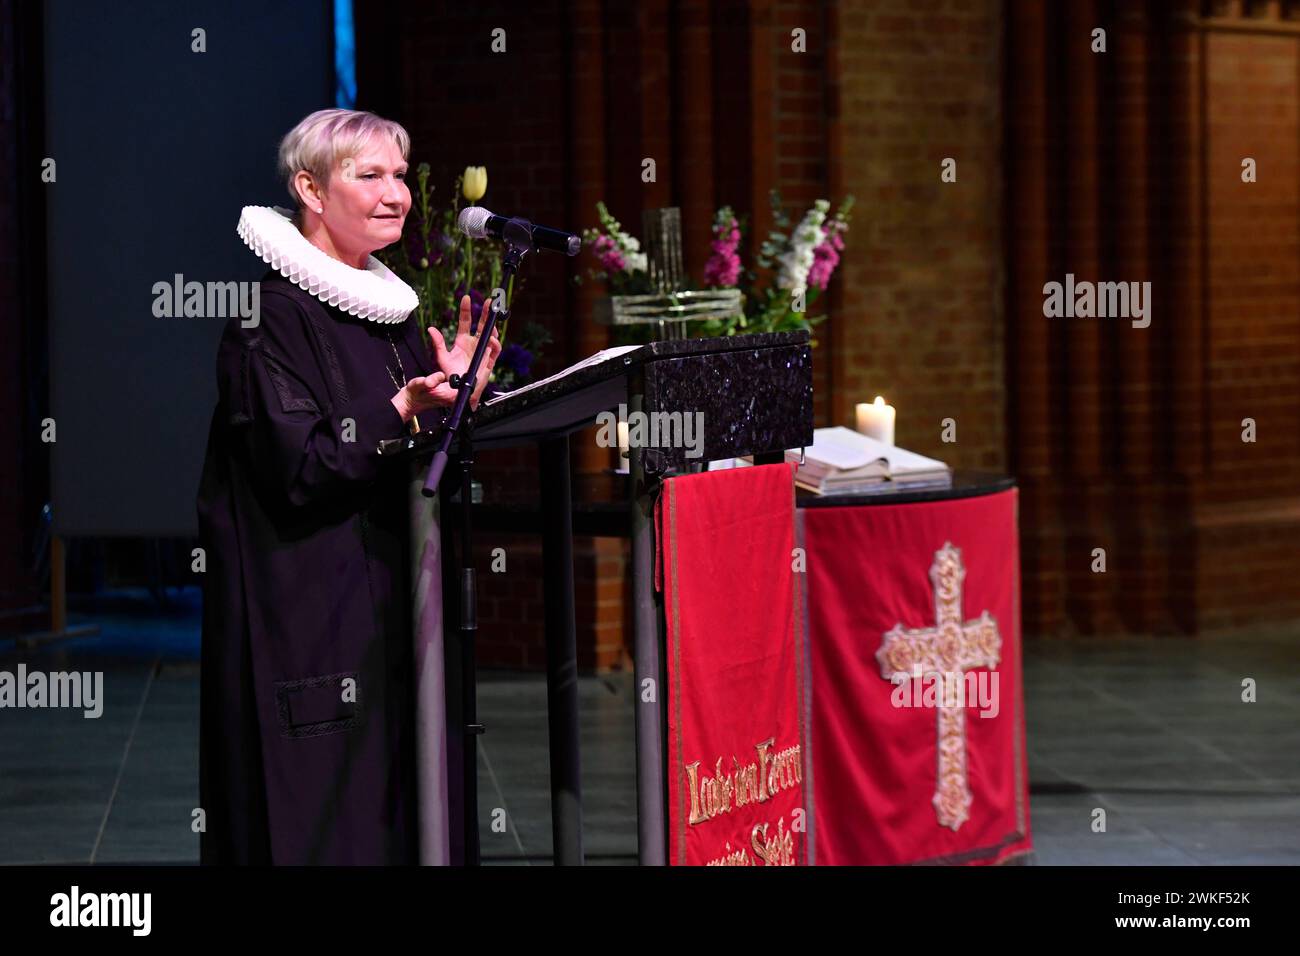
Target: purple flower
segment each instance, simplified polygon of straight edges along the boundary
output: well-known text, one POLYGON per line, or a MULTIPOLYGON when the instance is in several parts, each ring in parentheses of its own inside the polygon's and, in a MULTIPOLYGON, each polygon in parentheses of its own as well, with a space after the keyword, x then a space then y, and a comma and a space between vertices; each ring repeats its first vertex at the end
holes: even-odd
POLYGON ((432 235, 430 242, 428 259, 431 266, 441 264, 446 251, 451 247, 451 239, 439 230, 432 235))
POLYGON ((526 379, 530 375, 531 365, 534 360, 534 355, 526 348, 515 343, 508 343, 502 349, 497 361, 497 365, 511 372, 520 380, 526 379))
POLYGON ((450 239, 439 230, 429 234, 423 221, 419 219, 416 213, 412 212, 407 221, 407 250, 410 263, 414 268, 423 269, 440 265, 446 250, 450 245, 450 239))

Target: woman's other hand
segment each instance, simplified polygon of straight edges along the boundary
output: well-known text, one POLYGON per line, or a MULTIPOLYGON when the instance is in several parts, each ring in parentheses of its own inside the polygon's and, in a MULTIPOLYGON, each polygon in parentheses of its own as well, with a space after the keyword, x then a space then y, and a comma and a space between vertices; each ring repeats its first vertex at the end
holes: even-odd
MULTIPOLYGON (((454 375, 463 375, 468 369, 474 350, 477 346, 479 336, 470 332, 472 309, 470 297, 466 295, 461 299, 457 332, 453 347, 449 350, 440 331, 433 326, 429 330, 438 366, 447 379, 454 375)), ((497 328, 494 327, 483 361, 480 366, 470 404, 476 410, 482 393, 486 386, 501 349, 497 328)), ((452 404, 458 392, 445 382, 435 388, 435 394, 445 399, 444 404, 452 404)), ((492 300, 484 300, 478 329, 486 327, 492 300)))
POLYGON ((430 375, 411 379, 406 386, 396 393, 391 400, 404 422, 409 422, 412 416, 426 411, 437 406, 443 406, 451 404, 442 390, 446 389, 446 375, 439 371, 430 375))

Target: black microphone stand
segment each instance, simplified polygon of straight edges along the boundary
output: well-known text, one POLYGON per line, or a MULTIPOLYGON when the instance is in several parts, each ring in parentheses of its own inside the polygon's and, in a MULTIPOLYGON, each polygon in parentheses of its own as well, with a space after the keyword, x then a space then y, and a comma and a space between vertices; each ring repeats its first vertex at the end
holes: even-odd
MULTIPOLYGON (((457 454, 460 472, 460 585, 459 618, 461 677, 461 728, 463 733, 462 790, 465 866, 480 865, 477 798, 477 736, 486 729, 477 722, 475 640, 477 628, 477 589, 472 547, 471 494, 473 456, 472 433, 474 416, 464 416, 492 333, 498 322, 508 321, 510 305, 506 295, 494 296, 486 325, 481 330, 470 364, 463 375, 453 376, 450 383, 459 392, 433 457, 422 493, 431 498, 439 486, 449 460, 449 450, 453 441, 458 439, 457 454)), ((512 220, 505 225, 501 238, 504 244, 502 289, 511 290, 520 263, 533 248, 531 230, 522 220, 512 220)), ((477 320, 471 316, 471 329, 477 320)))

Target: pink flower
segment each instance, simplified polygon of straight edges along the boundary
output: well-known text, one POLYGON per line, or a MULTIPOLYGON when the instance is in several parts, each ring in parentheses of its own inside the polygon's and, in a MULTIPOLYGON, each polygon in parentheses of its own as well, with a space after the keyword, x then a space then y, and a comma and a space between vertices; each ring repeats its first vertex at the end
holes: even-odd
POLYGON ((617 243, 610 237, 606 235, 601 235, 593 242, 592 249, 600 263, 602 270, 611 275, 620 274, 625 270, 626 264, 617 243))
POLYGON ((839 229, 829 229, 826 240, 814 249, 814 261, 807 276, 810 285, 820 290, 825 290, 840 260, 840 252, 845 247, 839 229))
POLYGON ((741 266, 737 249, 741 236, 737 221, 733 218, 728 222, 715 225, 714 230, 715 239, 711 243, 712 252, 704 270, 704 285, 712 287, 730 287, 735 285, 738 280, 741 266))

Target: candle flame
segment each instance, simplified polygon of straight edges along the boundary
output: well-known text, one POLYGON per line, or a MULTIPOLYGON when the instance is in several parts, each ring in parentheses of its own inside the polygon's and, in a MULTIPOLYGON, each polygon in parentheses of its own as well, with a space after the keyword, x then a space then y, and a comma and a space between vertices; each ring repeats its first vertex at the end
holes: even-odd
POLYGON ((883 397, 878 395, 875 399, 873 404, 878 407, 882 407, 885 403, 883 397))

